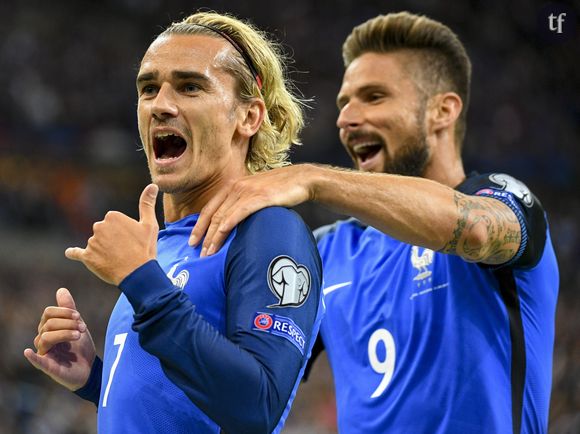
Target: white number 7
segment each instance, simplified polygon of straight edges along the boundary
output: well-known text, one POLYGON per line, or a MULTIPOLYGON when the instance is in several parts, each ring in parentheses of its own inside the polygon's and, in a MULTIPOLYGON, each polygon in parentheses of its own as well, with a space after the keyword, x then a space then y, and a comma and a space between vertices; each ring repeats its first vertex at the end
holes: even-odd
POLYGON ((105 391, 103 399, 103 407, 106 407, 109 393, 113 378, 118 364, 123 350, 128 333, 116 334, 114 340, 114 345, 119 347, 117 355, 111 368, 107 385, 105 391))
POLYGON ((375 398, 381 395, 386 389, 392 378, 395 366, 396 354, 395 343, 393 337, 389 331, 385 329, 377 329, 370 337, 368 345, 368 353, 370 365, 375 372, 383 375, 381 382, 371 396, 371 398, 375 398), (377 354, 377 347, 379 342, 383 342, 386 354, 384 360, 380 361, 377 354))

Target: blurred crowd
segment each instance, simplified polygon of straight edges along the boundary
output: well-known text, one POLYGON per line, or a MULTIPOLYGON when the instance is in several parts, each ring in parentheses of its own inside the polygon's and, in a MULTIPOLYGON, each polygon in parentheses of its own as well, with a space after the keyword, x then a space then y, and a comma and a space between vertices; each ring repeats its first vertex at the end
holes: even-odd
MULTIPOLYGON (((35 0, 0 3, 0 246, 0 400, 0 433, 45 434, 87 434, 96 432, 96 410, 34 370, 21 354, 31 344, 43 307, 53 303, 55 290, 64 285, 71 290, 97 345, 101 349, 108 316, 119 291, 98 281, 79 264, 66 262, 63 252, 67 246, 82 245, 91 234, 91 225, 112 208, 136 217, 138 195, 148 178, 136 128, 135 74, 139 60, 153 37, 171 22, 180 19, 199 7, 235 13, 271 33, 294 59, 289 71, 302 95, 312 99, 302 145, 294 149, 293 162, 310 161, 349 166, 348 160, 337 139, 335 98, 342 76, 341 44, 353 26, 380 13, 402 10, 425 14, 449 25, 464 42, 473 62, 472 94, 464 154, 466 171, 504 171, 524 181, 540 198, 549 215, 553 239, 560 264, 561 280, 557 317, 549 432, 556 434, 580 432, 580 268, 574 261, 580 257, 580 32, 563 34, 560 39, 547 36, 547 8, 561 6, 580 15, 580 5, 565 2, 547 4, 518 0, 507 2, 496 0, 458 2, 452 7, 434 1, 306 0, 256 0, 251 2, 131 0, 104 1, 70 0, 47 2, 35 0)), ((332 383, 326 361, 318 362, 309 382, 301 387, 285 433, 336 433, 332 383)), ((305 204, 298 209, 312 229, 333 220, 338 216, 305 204)))

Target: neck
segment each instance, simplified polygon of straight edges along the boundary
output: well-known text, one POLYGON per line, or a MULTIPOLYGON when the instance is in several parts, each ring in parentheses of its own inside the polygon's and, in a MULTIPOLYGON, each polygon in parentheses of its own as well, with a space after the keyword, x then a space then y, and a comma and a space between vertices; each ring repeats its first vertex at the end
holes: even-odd
POLYGON ((180 192, 172 193, 165 193, 163 196, 163 204, 164 218, 166 222, 174 222, 187 216, 201 212, 203 208, 218 192, 249 173, 245 170, 227 174, 221 173, 205 181, 201 184, 180 192))
POLYGON ((183 218, 189 215, 199 213, 203 207, 219 189, 222 184, 220 183, 214 186, 206 185, 200 186, 186 191, 174 193, 163 193, 163 206, 164 218, 166 222, 174 222, 183 218))
POLYGON ((454 188, 462 182, 466 178, 465 173, 460 155, 454 141, 450 140, 443 142, 438 139, 436 145, 431 147, 432 153, 431 160, 425 172, 424 177, 435 181, 450 187, 454 188))
POLYGON ((440 166, 430 165, 425 172, 424 177, 435 181, 450 187, 454 188, 462 182, 466 178, 464 169, 461 160, 459 159, 452 162, 447 162, 447 164, 440 166))

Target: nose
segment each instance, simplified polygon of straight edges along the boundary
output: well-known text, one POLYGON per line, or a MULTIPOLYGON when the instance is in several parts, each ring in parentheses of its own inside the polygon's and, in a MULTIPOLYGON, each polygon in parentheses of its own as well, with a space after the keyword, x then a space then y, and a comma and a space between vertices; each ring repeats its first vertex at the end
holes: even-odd
POLYGON ((175 100, 175 93, 169 83, 164 83, 160 87, 152 105, 152 114, 156 119, 161 120, 177 116, 179 110, 175 100))
POLYGON ((344 129, 355 128, 361 125, 363 121, 363 114, 361 109, 356 102, 351 100, 345 105, 341 109, 336 124, 339 129, 344 129))

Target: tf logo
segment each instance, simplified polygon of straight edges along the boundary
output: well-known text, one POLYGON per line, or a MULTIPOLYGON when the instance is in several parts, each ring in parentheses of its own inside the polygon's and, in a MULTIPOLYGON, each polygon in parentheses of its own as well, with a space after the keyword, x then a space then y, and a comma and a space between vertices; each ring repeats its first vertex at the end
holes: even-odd
POLYGON ((268 284, 271 290, 279 300, 279 303, 268 307, 285 307, 289 306, 296 307, 301 306, 305 301, 310 291, 311 280, 311 276, 307 267, 303 265, 299 265, 291 258, 287 256, 278 256, 271 261, 268 270, 268 284))

